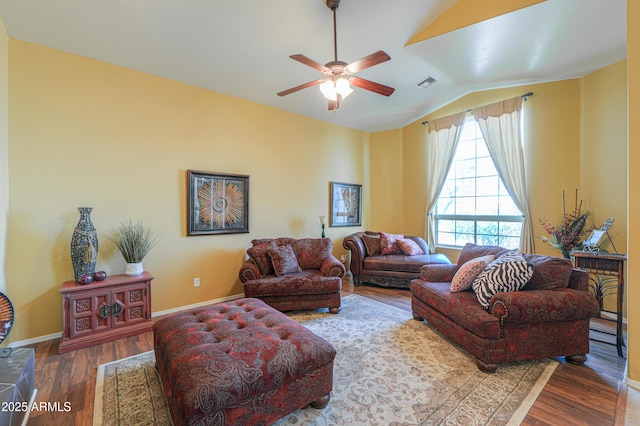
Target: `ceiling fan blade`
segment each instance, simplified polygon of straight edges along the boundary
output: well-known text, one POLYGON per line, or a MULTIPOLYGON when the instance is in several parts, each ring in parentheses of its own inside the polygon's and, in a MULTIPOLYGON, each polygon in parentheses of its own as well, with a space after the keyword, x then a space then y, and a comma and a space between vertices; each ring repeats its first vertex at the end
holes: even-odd
POLYGON ((357 77, 350 77, 350 83, 354 86, 377 93, 384 96, 390 96, 395 90, 395 89, 387 86, 364 79, 357 77))
POLYGON ((360 71, 383 62, 390 60, 390 56, 381 50, 376 52, 358 60, 350 64, 346 68, 352 73, 356 73, 360 71))
POLYGON ((301 54, 294 54, 296 55, 291 55, 290 58, 309 66, 315 69, 324 73, 327 72, 331 72, 331 70, 324 65, 317 62, 301 54))
POLYGON ((281 92, 277 93, 278 96, 285 96, 303 89, 322 83, 325 79, 320 79, 312 81, 300 85, 281 92))

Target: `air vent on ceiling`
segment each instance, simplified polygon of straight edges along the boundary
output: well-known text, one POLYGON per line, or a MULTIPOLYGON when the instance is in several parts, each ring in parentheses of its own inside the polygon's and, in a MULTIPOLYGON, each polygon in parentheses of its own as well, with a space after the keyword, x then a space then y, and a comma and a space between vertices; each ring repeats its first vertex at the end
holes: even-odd
POLYGON ((421 88, 421 89, 425 89, 432 85, 436 83, 437 81, 434 77, 430 76, 429 77, 417 84, 417 86, 421 88))

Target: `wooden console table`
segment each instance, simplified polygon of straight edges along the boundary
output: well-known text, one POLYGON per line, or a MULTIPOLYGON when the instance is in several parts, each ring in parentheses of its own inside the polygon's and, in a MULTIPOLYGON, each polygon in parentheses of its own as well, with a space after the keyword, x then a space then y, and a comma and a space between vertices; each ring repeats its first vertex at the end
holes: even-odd
MULTIPOLYGON (((624 263, 627 259, 626 255, 605 253, 599 254, 584 252, 572 252, 571 255, 574 267, 586 270, 591 274, 597 277, 597 279, 591 278, 591 288, 600 305, 600 311, 599 318, 616 322, 616 333, 601 333, 615 335, 618 356, 623 357, 622 347, 625 346, 622 327, 623 321, 624 275, 624 263), (616 293, 617 299, 617 304, 616 311, 607 311, 603 309, 603 303, 605 295, 616 293), (602 312, 610 313, 616 316, 615 320, 600 316, 602 312)), ((597 340, 603 343, 611 344, 613 343, 599 340, 597 340)))
POLYGON ((68 281, 62 284, 60 291, 63 297, 63 333, 59 346, 59 354, 151 330, 153 325, 151 318, 151 289, 150 285, 153 278, 147 271, 138 276, 116 275, 109 277, 105 280, 82 285, 73 281, 68 281))

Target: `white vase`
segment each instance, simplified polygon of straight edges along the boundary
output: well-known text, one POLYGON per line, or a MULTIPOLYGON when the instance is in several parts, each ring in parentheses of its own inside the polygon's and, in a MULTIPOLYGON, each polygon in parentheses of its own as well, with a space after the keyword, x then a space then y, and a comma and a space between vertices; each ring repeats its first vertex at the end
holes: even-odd
POLYGON ((142 274, 144 270, 141 262, 137 263, 126 263, 125 274, 125 275, 132 276, 137 276, 142 274))

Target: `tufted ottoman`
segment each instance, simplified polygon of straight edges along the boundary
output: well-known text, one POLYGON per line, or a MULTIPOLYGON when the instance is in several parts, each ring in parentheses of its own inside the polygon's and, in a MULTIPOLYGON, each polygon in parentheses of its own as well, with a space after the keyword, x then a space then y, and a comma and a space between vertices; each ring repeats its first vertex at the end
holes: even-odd
POLYGON ((295 410, 310 404, 316 408, 324 408, 329 401, 333 378, 333 362, 336 352, 331 344, 260 300, 251 297, 177 313, 159 320, 154 325, 154 346, 157 366, 174 423, 178 425, 267 425, 295 410))

